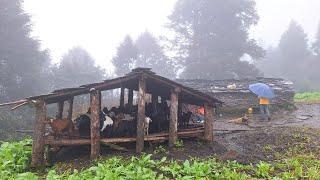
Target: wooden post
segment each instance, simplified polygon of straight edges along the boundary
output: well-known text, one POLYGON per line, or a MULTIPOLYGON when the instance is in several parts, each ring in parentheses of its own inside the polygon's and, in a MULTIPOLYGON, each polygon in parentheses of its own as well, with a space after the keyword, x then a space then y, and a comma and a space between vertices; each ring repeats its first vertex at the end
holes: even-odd
POLYGON ((91 154, 90 158, 93 159, 98 157, 100 153, 100 130, 99 115, 101 107, 99 107, 100 105, 99 101, 100 99, 100 94, 98 90, 92 89, 90 91, 90 98, 91 116, 91 124, 90 122, 91 130, 91 154))
POLYGON ((133 89, 129 89, 128 96, 128 103, 130 111, 132 110, 133 104, 133 89))
POLYGON ((57 120, 58 119, 62 119, 63 115, 64 103, 64 101, 60 101, 57 103, 58 111, 56 115, 57 120))
POLYGON ((98 91, 99 95, 99 105, 101 111, 102 109, 102 95, 101 91, 98 91))
POLYGON ((124 109, 122 108, 124 108, 124 89, 125 88, 121 87, 120 100, 120 108, 124 109))
POLYGON ((67 116, 68 120, 72 121, 73 106, 73 102, 74 98, 73 97, 69 99, 68 102, 69 105, 68 112, 67 116))
POLYGON ((213 106, 208 104, 205 104, 204 109, 205 107, 205 115, 204 120, 205 118, 204 127, 204 138, 205 140, 210 142, 213 141, 213 106))
POLYGON ((35 115, 36 120, 35 125, 33 137, 32 154, 31 167, 37 167, 43 165, 44 165, 44 147, 45 143, 44 138, 45 130, 46 110, 46 106, 44 101, 42 100, 38 100, 35 107, 36 107, 36 117, 35 115))
POLYGON ((174 145, 177 139, 177 132, 178 114, 178 96, 179 90, 180 89, 176 88, 175 89, 171 91, 170 109, 170 115, 169 132, 169 148, 172 148, 174 145))
POLYGON ((138 113, 137 126, 137 130, 136 147, 136 151, 137 153, 141 153, 144 147, 144 128, 145 110, 145 104, 146 84, 145 77, 143 76, 141 76, 139 80, 139 84, 138 101, 138 113))
POLYGON ((153 110, 154 110, 158 111, 157 107, 158 103, 158 95, 154 94, 152 94, 152 101, 151 99, 152 103, 153 110))
POLYGON ((158 95, 154 94, 152 94, 152 104, 157 104, 158 102, 158 95))

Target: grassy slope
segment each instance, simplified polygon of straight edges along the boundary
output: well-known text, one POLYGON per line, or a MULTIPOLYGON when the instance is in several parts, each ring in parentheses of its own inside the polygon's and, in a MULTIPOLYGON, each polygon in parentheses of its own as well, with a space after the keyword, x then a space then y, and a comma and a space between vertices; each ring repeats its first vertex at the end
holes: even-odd
MULTIPOLYGON (((205 159, 190 159, 185 161, 167 160, 165 157, 160 160, 154 160, 151 155, 143 155, 140 157, 125 158, 119 157, 105 158, 92 162, 89 168, 81 170, 74 170, 66 164, 58 164, 51 168, 45 169, 45 172, 29 172, 28 167, 29 159, 31 155, 31 141, 27 140, 19 142, 7 143, 2 144, 0 150, 0 176, 4 179, 38 179, 41 173, 41 178, 52 179, 91 179, 95 178, 100 179, 188 179, 251 179, 257 178, 270 179, 274 177, 283 179, 298 178, 304 178, 315 179, 320 177, 320 162, 315 154, 309 153, 310 154, 302 153, 302 145, 308 142, 308 138, 300 138, 299 143, 294 145, 284 153, 279 161, 271 162, 261 162, 255 165, 248 165, 240 164, 234 161, 221 162, 212 157, 205 159), (60 170, 61 166, 65 166, 63 171, 60 170)), ((166 155, 167 150, 163 147, 157 147, 154 153, 166 155)))
POLYGON ((303 93, 296 93, 294 97, 295 102, 302 102, 313 103, 320 102, 320 92, 307 92, 303 93))

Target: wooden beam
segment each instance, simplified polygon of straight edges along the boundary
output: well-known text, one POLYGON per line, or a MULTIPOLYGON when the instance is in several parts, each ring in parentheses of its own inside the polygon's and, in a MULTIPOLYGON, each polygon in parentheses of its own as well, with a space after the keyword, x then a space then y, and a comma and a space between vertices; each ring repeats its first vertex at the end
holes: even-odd
POLYGON ((64 101, 59 101, 57 104, 58 112, 57 110, 56 118, 58 119, 62 119, 63 115, 64 103, 64 101))
POLYGON ((68 102, 69 105, 68 112, 67 116, 68 120, 72 121, 73 107, 73 102, 74 98, 73 97, 69 99, 68 102))
MULTIPOLYGON (((90 139, 54 139, 50 138, 52 139, 46 139, 45 142, 46 145, 53 145, 65 146, 88 145, 92 144, 90 139)), ((204 130, 198 129, 194 128, 196 129, 191 129, 187 131, 178 132, 177 134, 179 138, 197 137, 202 136, 203 138, 203 134, 204 130)), ((100 143, 104 144, 107 143, 116 143, 135 142, 137 138, 131 137, 124 137, 122 138, 106 138, 100 139, 100 143)), ((153 141, 164 140, 168 140, 169 136, 169 133, 159 133, 157 134, 152 134, 144 137, 145 142, 146 141, 153 141)))
POLYGON ((13 110, 14 110, 25 105, 29 104, 28 100, 27 102, 24 102, 15 106, 10 109, 13 110))
POLYGON ((128 103, 130 111, 132 110, 133 104, 133 89, 129 89, 128 96, 128 103))
POLYGON ((54 145, 58 146, 57 145, 63 146, 66 145, 70 146, 85 145, 90 145, 91 143, 91 139, 46 139, 45 142, 46 145, 51 145, 56 146, 54 145))
POLYGON ((174 145, 177 139, 177 132, 178 114, 178 94, 180 90, 181 89, 176 88, 171 91, 170 109, 170 114, 169 131, 169 148, 172 148, 174 145))
POLYGON ((22 103, 27 102, 29 101, 25 99, 21 100, 12 102, 4 103, 0 104, 0 107, 3 106, 13 105, 22 103))
POLYGON ((36 107, 36 117, 35 115, 36 120, 35 125, 33 137, 32 154, 31 167, 37 167, 43 165, 44 161, 44 146, 45 144, 44 139, 45 129, 45 125, 44 121, 46 120, 46 105, 44 101, 42 100, 38 100, 35 107, 36 107))
POLYGON ((91 153, 90 158, 93 159, 98 157, 100 153, 100 130, 99 115, 101 107, 99 107, 100 103, 99 104, 100 95, 99 91, 94 89, 91 89, 90 92, 90 98, 91 116, 90 126, 91 128, 91 153))
MULTIPOLYGON (((84 94, 88 94, 90 92, 90 88, 94 87, 96 89, 102 91, 113 89, 120 88, 122 83, 128 81, 138 78, 141 75, 137 73, 137 74, 132 75, 118 78, 110 80, 108 80, 104 82, 98 83, 95 85, 90 86, 68 92, 60 93, 54 93, 50 94, 45 97, 45 100, 47 104, 57 103, 60 99, 68 99, 71 97, 80 95, 84 94)), ((34 98, 32 97, 28 99, 34 100, 39 98, 34 98)))
POLYGON ((141 76, 139 79, 139 83, 138 102, 138 113, 137 126, 137 130, 136 147, 136 151, 137 153, 141 153, 144 147, 144 130, 145 112, 145 98, 146 92, 145 94, 146 88, 146 81, 144 76, 141 76))
POLYGON ((204 109, 205 107, 205 115, 204 120, 205 118, 204 126, 205 130, 204 131, 204 139, 210 142, 213 141, 213 106, 208 104, 205 104, 204 109))
POLYGON ((122 108, 123 110, 124 106, 124 92, 125 88, 123 87, 121 87, 120 98, 120 108, 122 108))

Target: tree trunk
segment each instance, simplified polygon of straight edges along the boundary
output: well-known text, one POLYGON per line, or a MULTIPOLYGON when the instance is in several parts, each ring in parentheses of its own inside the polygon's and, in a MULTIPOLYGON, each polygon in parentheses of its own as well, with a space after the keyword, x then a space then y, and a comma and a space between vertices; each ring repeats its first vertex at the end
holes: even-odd
POLYGON ((35 167, 40 166, 44 164, 44 147, 45 143, 44 139, 45 129, 46 113, 46 106, 44 101, 40 100, 36 102, 36 120, 34 132, 33 136, 32 155, 31 167, 35 167))
POLYGON ((141 76, 139 80, 139 84, 138 101, 138 109, 137 130, 136 147, 136 151, 137 153, 141 153, 144 147, 144 128, 145 110, 145 96, 146 84, 145 77, 141 76))
POLYGON ((213 109, 212 105, 207 104, 206 103, 204 107, 205 109, 205 115, 204 119, 205 117, 204 128, 205 128, 204 133, 204 138, 205 140, 210 142, 213 141, 213 109))
POLYGON ((172 148, 174 145, 177 139, 177 132, 178 114, 178 94, 179 90, 177 89, 175 89, 171 91, 170 114, 169 132, 169 148, 172 148))
POLYGON ((62 119, 63 115, 64 103, 64 101, 60 101, 57 103, 58 111, 56 115, 56 119, 62 119))
POLYGON ((73 105, 73 102, 74 98, 73 97, 68 100, 69 106, 68 113, 67 117, 69 121, 72 121, 73 105))
POLYGON ((90 122, 91 130, 91 154, 90 158, 93 159, 98 157, 100 153, 100 130, 99 115, 101 107, 99 107, 100 105, 100 93, 98 90, 94 90, 90 92, 90 97, 91 115, 91 124, 90 122))

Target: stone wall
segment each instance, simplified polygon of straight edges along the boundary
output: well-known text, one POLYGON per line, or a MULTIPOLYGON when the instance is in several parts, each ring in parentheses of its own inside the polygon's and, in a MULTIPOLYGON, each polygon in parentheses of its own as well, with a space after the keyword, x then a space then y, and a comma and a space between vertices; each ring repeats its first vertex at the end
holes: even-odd
POLYGON ((236 80, 232 79, 226 80, 190 80, 180 79, 176 81, 184 85, 200 91, 205 93, 224 102, 221 111, 231 111, 244 110, 250 107, 258 107, 259 102, 258 97, 254 94, 250 92, 248 88, 250 84, 261 82, 267 84, 274 89, 275 93, 277 97, 271 100, 271 104, 275 107, 279 107, 288 105, 293 103, 294 89, 293 91, 292 83, 283 79, 275 78, 257 78, 253 79, 248 79, 236 80), (228 89, 227 86, 233 84, 237 85, 235 89, 228 89))

